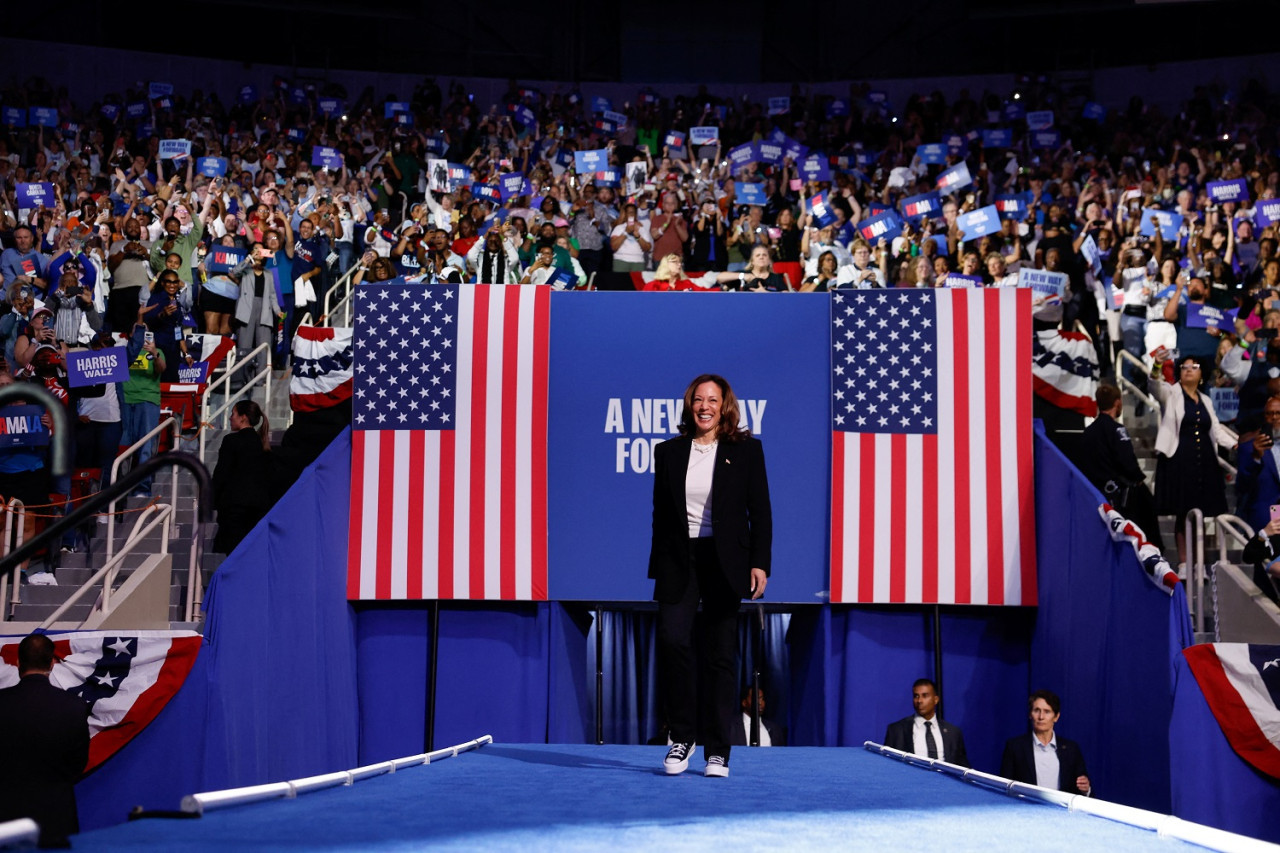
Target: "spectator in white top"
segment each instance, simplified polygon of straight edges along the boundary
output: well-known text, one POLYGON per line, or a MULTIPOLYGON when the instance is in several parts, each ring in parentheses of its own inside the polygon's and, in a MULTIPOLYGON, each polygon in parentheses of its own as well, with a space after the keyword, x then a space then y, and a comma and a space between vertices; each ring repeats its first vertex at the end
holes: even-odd
POLYGON ((610 237, 610 243, 613 253, 613 272, 618 273, 642 272, 645 268, 646 254, 653 247, 648 226, 638 219, 636 205, 628 203, 624 206, 622 215, 618 223, 612 230, 610 237))
POLYGON ((477 283, 512 284, 520 282, 519 265, 519 251, 509 238, 509 233, 514 233, 514 229, 509 225, 491 227, 481 240, 476 242, 466 256, 466 262, 475 277, 471 279, 477 283))

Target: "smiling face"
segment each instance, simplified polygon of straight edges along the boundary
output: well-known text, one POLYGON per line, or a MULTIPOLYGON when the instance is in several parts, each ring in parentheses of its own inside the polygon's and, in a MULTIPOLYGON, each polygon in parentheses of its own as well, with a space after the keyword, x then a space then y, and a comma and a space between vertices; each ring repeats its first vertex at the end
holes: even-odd
POLYGON ((694 439, 706 441, 715 436, 721 422, 722 392, 717 383, 710 381, 699 384, 694 390, 692 398, 692 411, 695 430, 694 439))

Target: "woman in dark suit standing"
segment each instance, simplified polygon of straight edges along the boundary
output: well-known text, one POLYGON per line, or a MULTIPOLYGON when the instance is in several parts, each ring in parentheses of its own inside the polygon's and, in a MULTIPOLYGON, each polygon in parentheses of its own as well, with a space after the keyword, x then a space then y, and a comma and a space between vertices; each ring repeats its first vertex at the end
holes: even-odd
POLYGON ((770 572, 771 510, 762 444, 741 427, 738 403, 726 379, 706 373, 692 380, 685 392, 679 437, 656 446, 652 545, 648 573, 655 581, 654 599, 658 601, 658 664, 664 704, 672 742, 664 762, 664 771, 672 775, 684 772, 697 741, 703 742, 707 776, 727 777, 733 726, 739 724, 737 654, 737 613, 742 597, 761 598, 770 572), (700 601, 703 609, 695 652, 695 619, 700 601))
POLYGON ((269 474, 269 428, 266 415, 257 403, 249 400, 241 400, 234 404, 230 418, 231 433, 224 437, 220 447, 218 461, 212 476, 214 503, 217 512, 218 528, 212 548, 213 552, 229 554, 265 515, 271 506, 269 474))

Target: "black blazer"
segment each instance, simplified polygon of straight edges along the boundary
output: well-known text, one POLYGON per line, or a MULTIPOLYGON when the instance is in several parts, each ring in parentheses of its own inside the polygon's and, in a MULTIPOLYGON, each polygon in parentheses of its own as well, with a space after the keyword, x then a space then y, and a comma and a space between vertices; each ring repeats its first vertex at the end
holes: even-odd
MULTIPOLYGON (((941 743, 944 753, 944 761, 964 767, 970 767, 961 731, 955 726, 935 716, 936 730, 941 733, 941 743)), ((884 745, 896 749, 909 753, 914 753, 913 734, 913 715, 889 724, 886 731, 884 745)))
POLYGON ((74 785, 86 768, 89 749, 88 704, 78 697, 52 685, 45 675, 26 675, 17 685, 0 691, 0 822, 29 816, 41 826, 41 845, 59 841, 79 831, 74 785))
MULTIPOLYGON (((720 565, 731 588, 741 597, 750 596, 750 569, 761 568, 768 577, 771 571, 771 509, 762 443, 751 437, 735 442, 722 439, 718 443, 712 483, 711 510, 715 548, 720 565)), ((676 603, 684 592, 688 575, 688 526, 686 508, 685 482, 693 438, 682 436, 657 444, 653 462, 655 468, 652 540, 648 576, 656 581, 654 597, 661 602, 676 603)))
MULTIPOLYGON (((1031 732, 1008 739, 1002 758, 1000 775, 1006 778, 1033 785, 1037 783, 1031 732)), ((1077 788, 1076 778, 1088 775, 1084 759, 1078 744, 1055 733, 1059 766, 1059 790, 1067 793, 1084 794, 1077 788)))

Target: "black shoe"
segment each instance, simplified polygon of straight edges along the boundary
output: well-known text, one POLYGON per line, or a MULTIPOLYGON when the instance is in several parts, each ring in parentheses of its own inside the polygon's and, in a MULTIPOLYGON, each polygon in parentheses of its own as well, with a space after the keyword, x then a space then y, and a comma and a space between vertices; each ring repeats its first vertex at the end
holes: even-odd
POLYGON ((677 775, 684 772, 688 767, 690 755, 694 750, 696 745, 692 743, 685 743, 677 742, 671 744, 663 763, 664 770, 669 775, 677 775))
POLYGON ((708 755, 706 761, 705 776, 710 777, 727 777, 729 774, 728 759, 722 755, 708 755))

